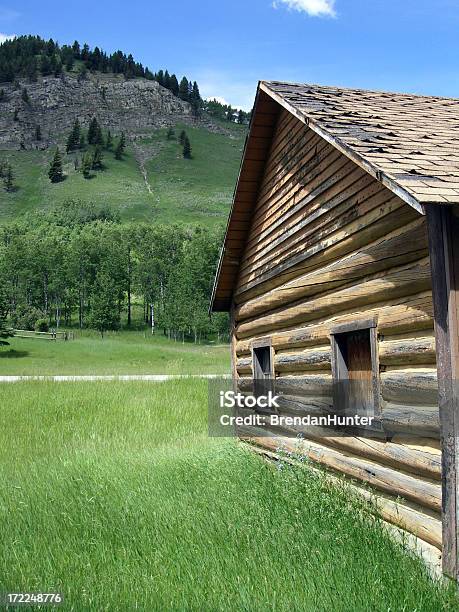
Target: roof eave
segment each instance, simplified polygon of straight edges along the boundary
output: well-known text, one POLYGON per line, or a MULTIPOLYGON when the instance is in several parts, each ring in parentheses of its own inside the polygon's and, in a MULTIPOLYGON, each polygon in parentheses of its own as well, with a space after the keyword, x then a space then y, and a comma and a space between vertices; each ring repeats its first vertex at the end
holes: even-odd
POLYGON ((227 312, 228 308, 217 306, 215 304, 219 281, 225 254, 225 247, 227 239, 231 220, 235 205, 237 191, 246 156, 248 144, 254 120, 255 112, 259 96, 261 82, 259 80, 257 87, 254 103, 248 130, 245 141, 243 154, 241 160, 237 180, 234 188, 231 209, 227 221, 223 243, 220 253, 216 274, 214 280, 209 308, 209 315, 213 312, 227 312))

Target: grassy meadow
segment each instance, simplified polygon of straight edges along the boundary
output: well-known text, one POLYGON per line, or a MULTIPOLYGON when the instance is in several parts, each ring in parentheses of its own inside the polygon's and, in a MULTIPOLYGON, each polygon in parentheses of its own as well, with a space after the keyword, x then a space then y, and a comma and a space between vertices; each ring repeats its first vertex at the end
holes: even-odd
POLYGON ((246 131, 245 127, 224 124, 225 133, 213 133, 202 127, 175 126, 176 140, 166 140, 166 129, 154 130, 150 137, 128 144, 123 161, 116 160, 112 152, 104 152, 104 170, 93 174, 93 178, 87 180, 74 166, 75 157, 81 158, 81 153, 65 154, 65 147, 60 146, 63 156, 65 181, 52 185, 47 175, 54 148, 43 151, 0 151, 0 160, 6 160, 12 165, 18 189, 10 194, 0 189, 0 222, 10 221, 27 212, 50 208, 68 199, 80 199, 93 202, 97 205, 109 205, 126 221, 147 221, 213 224, 226 222, 239 165, 246 131), (177 138, 182 128, 186 128, 193 150, 193 160, 184 160, 177 138), (145 173, 150 191, 145 180, 145 173))
POLYGON ((306 469, 272 466, 234 440, 208 438, 206 428, 206 383, 200 379, 162 383, 18 383, 2 386, 0 441, 0 526, 2 553, 0 560, 0 591, 62 591, 66 600, 62 609, 90 611, 261 611, 433 611, 458 609, 456 596, 430 580, 421 562, 407 555, 376 522, 370 520, 344 487, 331 486, 322 476, 306 469))
POLYGON ((0 348, 0 375, 80 375, 153 374, 230 374, 230 354, 228 345, 197 345, 188 342, 184 344, 170 340, 160 334, 152 336, 149 331, 133 331, 107 332, 102 339, 99 333, 89 330, 75 331, 75 339, 67 342, 14 337, 9 339, 10 347, 0 348))

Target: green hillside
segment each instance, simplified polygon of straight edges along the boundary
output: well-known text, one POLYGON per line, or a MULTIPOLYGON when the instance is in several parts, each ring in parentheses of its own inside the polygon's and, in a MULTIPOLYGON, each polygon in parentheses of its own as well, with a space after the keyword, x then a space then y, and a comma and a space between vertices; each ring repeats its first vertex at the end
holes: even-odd
POLYGON ((203 223, 209 225, 224 222, 227 216, 240 162, 247 127, 225 122, 218 134, 203 127, 175 126, 175 138, 167 140, 167 129, 156 130, 148 137, 129 143, 123 161, 117 161, 112 152, 104 152, 104 171, 94 172, 94 177, 88 180, 75 167, 75 156, 81 159, 81 154, 63 155, 65 179, 62 183, 52 184, 47 175, 49 164, 55 150, 0 151, 0 160, 9 162, 13 168, 17 190, 13 192, 0 191, 0 222, 6 222, 32 210, 44 210, 71 198, 86 200, 99 204, 108 204, 115 210, 119 211, 123 220, 156 220, 160 222, 203 223), (193 156, 191 160, 184 159, 177 136, 185 128, 191 142, 193 156))

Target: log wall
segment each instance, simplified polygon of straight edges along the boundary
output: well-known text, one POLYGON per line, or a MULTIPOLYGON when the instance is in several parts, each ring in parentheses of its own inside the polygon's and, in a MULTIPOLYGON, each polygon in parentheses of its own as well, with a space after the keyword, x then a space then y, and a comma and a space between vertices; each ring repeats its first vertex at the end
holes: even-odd
MULTIPOLYGON (((417 508, 409 513, 408 529, 438 546, 441 499, 440 472, 439 419, 431 284, 426 219, 283 109, 280 114, 259 191, 233 297, 233 354, 234 374, 241 386, 250 385, 252 370, 251 346, 254 341, 269 337, 273 349, 276 394, 281 394, 282 413, 297 415, 313 409, 322 414, 332 407, 331 343, 330 330, 337 325, 370 318, 377 320, 381 419, 385 434, 381 440, 345 437, 308 439, 306 452, 312 459, 354 479, 369 484, 385 496, 386 517, 397 523, 397 512, 392 511, 399 496, 417 508), (435 523, 435 536, 428 536, 422 513, 435 523)), ((272 446, 272 441, 254 434, 259 445, 272 446)))

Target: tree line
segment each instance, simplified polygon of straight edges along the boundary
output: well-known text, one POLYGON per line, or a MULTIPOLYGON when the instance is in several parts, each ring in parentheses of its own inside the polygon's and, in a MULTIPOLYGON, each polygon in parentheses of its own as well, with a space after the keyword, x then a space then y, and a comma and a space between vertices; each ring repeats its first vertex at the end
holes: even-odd
POLYGON ((142 77, 149 79, 154 79, 153 73, 140 62, 136 62, 131 54, 127 55, 119 50, 111 54, 106 53, 98 47, 91 49, 87 43, 81 45, 76 39, 72 45, 60 45, 52 39, 45 40, 38 36, 25 35, 3 42, 0 46, 0 82, 13 82, 19 78, 27 78, 32 82, 36 80, 38 75, 47 76, 59 76, 64 70, 71 71, 77 61, 83 70, 97 71, 105 73, 122 74, 127 78, 142 77))
POLYGON ((210 115, 220 120, 224 121, 235 122, 239 124, 249 124, 252 112, 247 112, 241 109, 237 109, 228 104, 222 103, 215 99, 203 100, 203 110, 210 115))
POLYGON ((17 328, 33 328, 44 319, 51 327, 70 326, 98 329, 102 334, 107 330, 117 330, 122 325, 144 325, 175 339, 199 341, 211 337, 226 338, 228 331, 228 320, 225 314, 207 315, 223 230, 201 227, 165 226, 142 222, 122 224, 118 216, 109 209, 78 201, 68 201, 48 212, 33 213, 0 229, 0 293, 10 324, 17 328))

